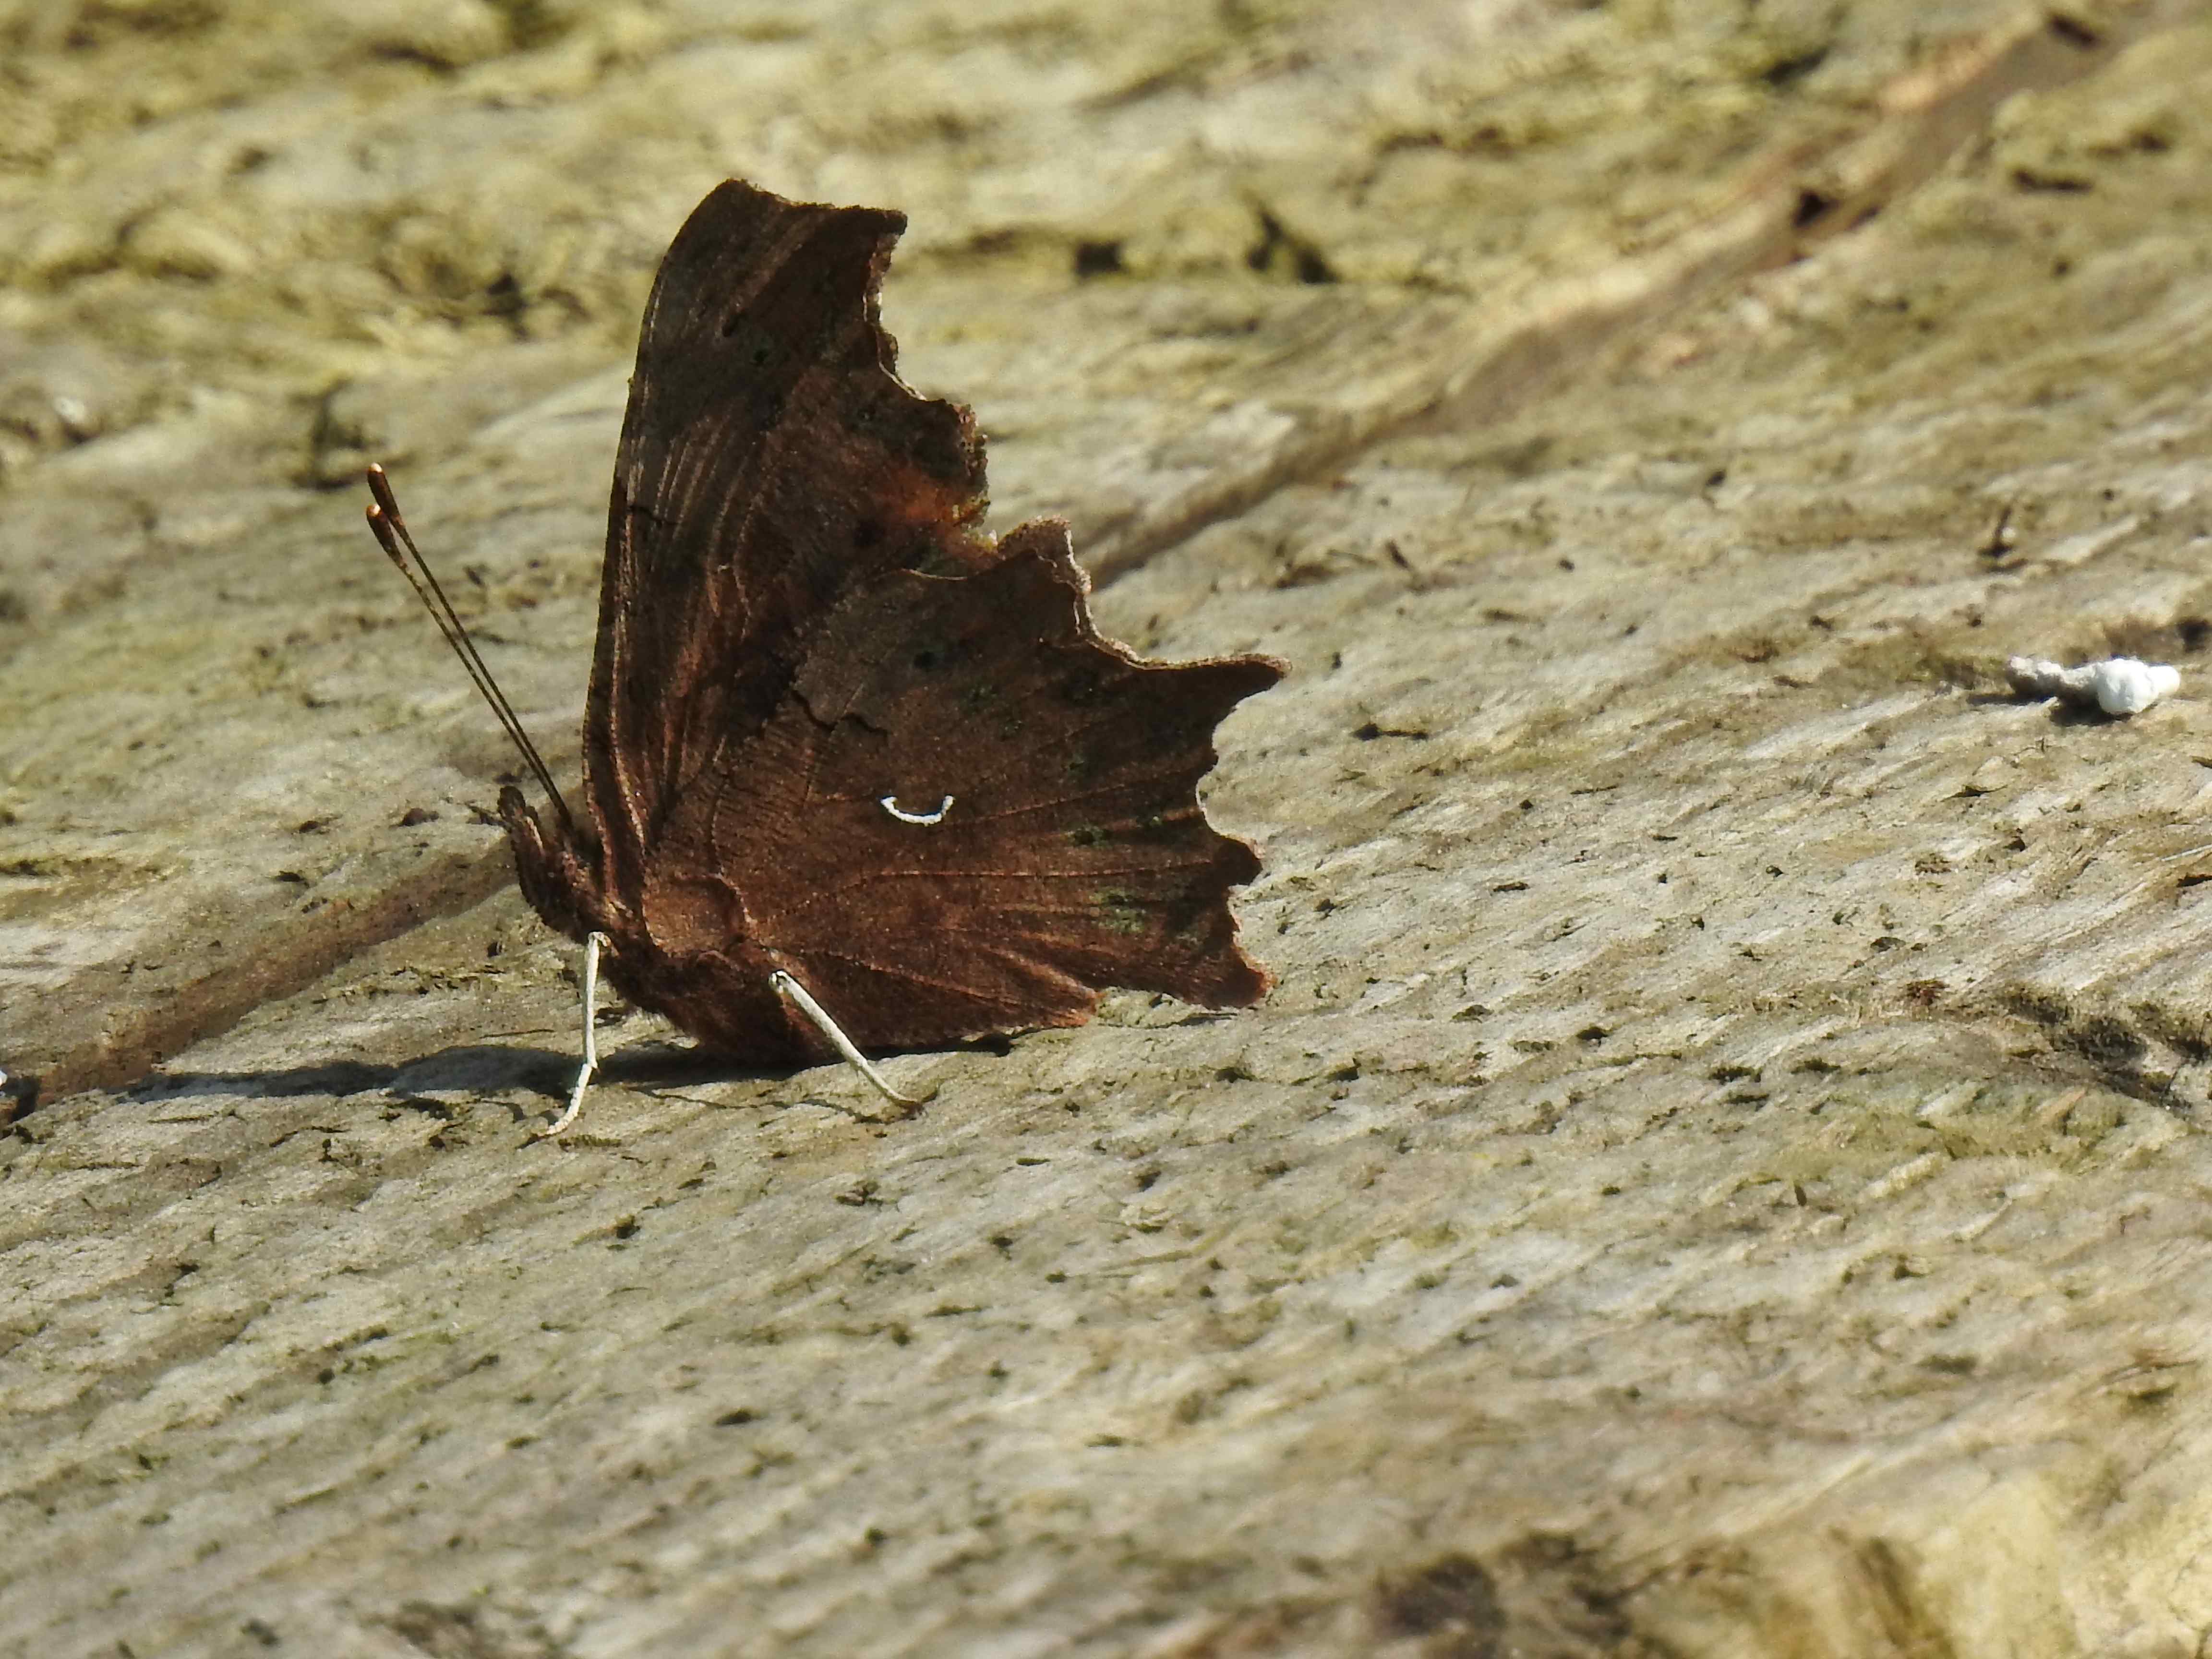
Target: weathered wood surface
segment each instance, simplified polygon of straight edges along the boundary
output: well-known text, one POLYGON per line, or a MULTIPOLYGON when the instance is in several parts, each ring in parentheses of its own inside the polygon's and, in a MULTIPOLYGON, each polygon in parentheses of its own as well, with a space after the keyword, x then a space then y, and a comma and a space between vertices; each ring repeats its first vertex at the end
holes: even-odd
POLYGON ((391 5, 331 27, 168 5, 0 19, 35 88, 0 124, 8 471, 1 476, 0 1064, 138 1088, 51 1095, 5 1144, 0 1645, 42 1653, 1550 1653, 2193 1655, 2212 1620, 2204 1364, 2212 984, 2200 957, 2211 720, 2191 694, 2212 596, 2212 31, 2190 7, 2052 20, 1996 7, 1738 15, 1368 9, 892 7, 602 12, 391 5), (465 569, 502 678, 557 748, 578 707, 625 326, 666 230, 722 172, 915 215, 886 306, 915 382, 972 400, 990 430, 1000 516, 1063 509, 1109 566, 1102 621, 1164 655, 1264 647, 1300 671, 1226 727, 1214 811, 1268 853, 1243 913, 1283 984, 1265 1010, 1225 1020, 1124 997, 1096 1027, 896 1066, 940 1093, 921 1121, 881 1126, 842 1073, 746 1079, 686 1063, 640 1018, 579 1143, 530 1146, 574 1044, 567 957, 501 885, 505 852, 470 814, 507 758, 329 481, 389 450, 417 523, 465 569), (2184 697, 2127 726, 2065 720, 1996 694, 2008 651, 2081 656, 2116 641, 2185 667, 2184 697))
MULTIPOLYGON (((2112 43, 2001 9, 1931 44, 1920 19, 1828 34, 1790 17, 1754 33, 1499 21, 1495 37, 1415 7, 1380 33, 1326 8, 1225 34, 1164 6, 1145 28, 1074 10, 1049 28, 1019 10, 976 34, 931 9, 850 8, 786 42, 765 22, 658 40, 658 57, 620 73, 654 32, 603 18, 538 53, 480 64, 461 94, 397 96, 381 59, 319 98, 194 112, 58 157, 4 222, 23 294, 26 430, 146 415, 144 424, 47 463, 0 538, 23 640, 9 655, 7 858, 24 872, 9 922, 12 1012, 0 1018, 0 1060, 55 1092, 118 1082, 374 942, 491 890, 507 867, 463 805, 507 757, 352 519, 356 499, 301 492, 297 476, 348 483, 372 453, 401 464, 415 517, 484 590, 494 613, 532 610, 508 688, 562 742, 575 704, 596 569, 588 556, 623 384, 617 350, 667 230, 723 171, 759 172, 790 191, 905 203, 917 224, 889 307, 918 380, 972 400, 992 433, 1004 521, 1043 508, 1073 517, 1085 557, 1111 572, 1439 403, 1474 416, 1514 402, 1624 325, 1668 315, 1703 283, 1774 260, 1928 168, 2001 93, 2087 69, 2112 43), (759 148, 800 126, 827 144, 875 98, 874 173, 834 153, 765 167, 759 148), (1053 63, 1088 42, 1096 58, 1045 73, 1057 105, 1015 88, 1015 62, 1053 63), (1139 281, 1070 284, 1079 250, 1109 250, 1139 281), (561 123, 527 88, 594 65, 561 123), (936 72, 979 81, 996 100, 956 119, 936 72), (528 403, 596 350, 617 368, 528 403), (441 813, 439 826, 396 840, 388 825, 409 806, 441 813), (659 216, 626 243, 586 216, 637 224, 644 195, 659 216), (120 176, 96 194, 78 176, 101 161, 120 176), (502 394, 526 406, 483 425, 502 394)), ((240 94, 216 71, 173 95, 240 94)), ((406 49, 441 58, 462 49, 437 33, 406 49)))

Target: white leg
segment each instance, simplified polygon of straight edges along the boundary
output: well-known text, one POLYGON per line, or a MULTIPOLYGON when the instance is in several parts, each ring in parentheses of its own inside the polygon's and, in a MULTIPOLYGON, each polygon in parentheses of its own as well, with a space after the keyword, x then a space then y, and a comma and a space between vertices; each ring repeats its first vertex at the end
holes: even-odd
POLYGON ((582 976, 583 1022, 581 1064, 567 1107, 550 1127, 539 1132, 537 1139, 557 1137, 570 1127, 579 1114, 587 1087, 597 1068, 595 1018, 596 987, 600 951, 607 936, 595 930, 586 937, 582 976))
POLYGON ((792 1001, 838 1050, 886 1100, 908 1111, 919 1109, 926 1102, 898 1093, 859 1049, 830 1016, 792 975, 780 970, 771 974, 771 986, 792 1001))

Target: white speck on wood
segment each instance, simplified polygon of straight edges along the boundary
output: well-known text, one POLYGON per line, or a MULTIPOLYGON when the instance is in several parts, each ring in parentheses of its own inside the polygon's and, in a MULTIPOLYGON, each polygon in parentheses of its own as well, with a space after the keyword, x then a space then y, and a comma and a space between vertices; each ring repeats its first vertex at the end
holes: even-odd
POLYGON ((2094 706, 2110 715, 2124 717, 2142 712, 2179 690, 2179 671, 2169 665, 2148 665, 2132 658, 2115 658, 2069 669, 2046 659, 2015 656, 2007 661, 2006 678, 2018 694, 2033 697, 2057 697, 2082 707, 2094 706))

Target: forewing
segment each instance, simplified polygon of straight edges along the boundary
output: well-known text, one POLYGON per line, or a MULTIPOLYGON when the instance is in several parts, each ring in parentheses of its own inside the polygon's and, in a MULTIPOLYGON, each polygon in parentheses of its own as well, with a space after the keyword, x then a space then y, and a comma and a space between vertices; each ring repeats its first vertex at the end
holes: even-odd
POLYGON ((1000 563, 964 579, 893 573, 839 604, 781 705, 736 769, 707 781, 672 822, 669 867, 719 870, 741 896, 745 943, 796 974, 858 1041, 874 1048, 931 1044, 989 1032, 1080 1022, 1109 985, 1156 990, 1210 1006, 1251 1004, 1266 992, 1268 978, 1238 947, 1227 892, 1258 872, 1254 851, 1206 823, 1195 789, 1215 760, 1214 727, 1237 702, 1276 681, 1280 665, 1253 656, 1184 664, 1144 663, 1094 633, 1061 524, 1026 525, 1000 543, 1000 563))
POLYGON ((744 744, 782 702, 811 636, 845 592, 888 570, 980 568, 994 556, 967 527, 984 507, 981 447, 965 409, 918 397, 895 375, 895 347, 878 323, 876 292, 904 216, 893 211, 796 204, 737 180, 711 192, 679 232, 664 260, 648 303, 614 478, 597 647, 586 722, 586 782, 614 881, 634 889, 671 807, 729 745, 744 744))

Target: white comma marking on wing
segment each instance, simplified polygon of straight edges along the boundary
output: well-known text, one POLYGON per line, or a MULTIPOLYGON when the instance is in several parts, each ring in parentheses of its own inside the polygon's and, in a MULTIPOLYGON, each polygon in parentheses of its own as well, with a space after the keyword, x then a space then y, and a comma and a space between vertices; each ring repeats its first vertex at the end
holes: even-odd
POLYGON ((895 794, 887 794, 880 799, 878 804, 893 817, 902 823, 914 825, 928 826, 942 823, 954 802, 954 796, 945 795, 939 805, 933 811, 917 813, 902 810, 895 794))

